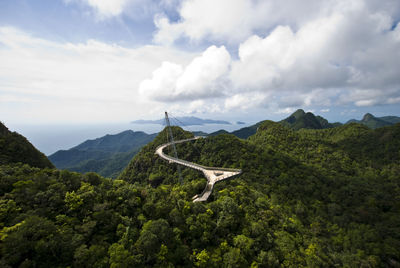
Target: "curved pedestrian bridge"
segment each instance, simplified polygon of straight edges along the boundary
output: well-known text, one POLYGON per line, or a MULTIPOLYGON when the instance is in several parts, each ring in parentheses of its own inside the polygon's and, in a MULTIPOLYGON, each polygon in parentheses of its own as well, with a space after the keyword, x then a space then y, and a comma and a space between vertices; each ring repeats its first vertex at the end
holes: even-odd
POLYGON ((203 173, 207 179, 207 184, 205 188, 201 194, 196 195, 192 198, 194 202, 199 202, 206 201, 211 194, 215 183, 230 178, 240 175, 243 172, 239 169, 224 168, 212 167, 208 167, 204 166, 191 162, 180 159, 164 154, 163 149, 175 143, 176 144, 196 140, 203 137, 193 137, 195 138, 186 139, 159 145, 154 153, 158 155, 162 158, 166 160, 170 163, 174 163, 188 167, 203 172, 203 173))

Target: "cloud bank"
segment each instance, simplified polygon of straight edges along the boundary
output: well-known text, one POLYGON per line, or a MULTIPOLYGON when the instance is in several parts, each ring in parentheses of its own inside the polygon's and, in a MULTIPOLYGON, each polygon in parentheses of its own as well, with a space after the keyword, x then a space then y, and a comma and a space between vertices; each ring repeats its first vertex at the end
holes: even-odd
POLYGON ((271 105, 282 109, 303 106, 345 105, 366 106, 400 103, 400 35, 399 12, 400 5, 398 1, 339 1, 289 1, 201 0, 183 1, 179 10, 181 18, 176 22, 170 22, 164 14, 156 16, 155 21, 158 28, 154 38, 157 42, 170 44, 184 35, 193 41, 210 40, 226 40, 237 43, 239 53, 229 56, 224 47, 210 46, 201 57, 195 59, 186 66, 179 66, 171 62, 164 62, 153 74, 152 78, 147 79, 141 83, 140 92, 149 98, 158 101, 185 101, 197 99, 216 98, 215 102, 227 109, 236 109, 240 107, 264 107, 271 105), (253 34, 267 29, 266 34, 253 34), (267 100, 275 102, 269 105, 267 100), (309 8, 309 13, 302 9, 309 8))
POLYGON ((54 42, 33 36, 25 32, 12 27, 0 27, 0 113, 22 121, 36 122, 40 120, 44 122, 71 121, 76 123, 80 121, 112 121, 131 120, 133 114, 148 114, 152 111, 144 108, 149 106, 148 102, 140 98, 137 89, 141 81, 147 77, 164 61, 172 61, 185 64, 193 58, 193 54, 170 48, 149 45, 136 48, 127 48, 114 44, 109 44, 94 40, 89 40, 85 43, 54 42))
MULTIPOLYGON (((0 25, 0 113, 6 117, 30 121, 39 118, 43 121, 72 120, 90 121, 92 117, 96 121, 131 120, 132 115, 159 114, 165 109, 187 113, 221 113, 237 115, 253 112, 288 113, 299 107, 332 113, 345 107, 349 111, 372 107, 398 107, 400 99, 400 0, 194 0, 63 0, 64 16, 72 19, 79 14, 88 32, 79 42, 51 41, 33 35, 26 30, 0 25), (112 33, 93 35, 93 25, 99 28, 109 25, 112 33), (104 40, 94 40, 93 36, 104 40)), ((62 26, 55 40, 63 40, 62 26)))

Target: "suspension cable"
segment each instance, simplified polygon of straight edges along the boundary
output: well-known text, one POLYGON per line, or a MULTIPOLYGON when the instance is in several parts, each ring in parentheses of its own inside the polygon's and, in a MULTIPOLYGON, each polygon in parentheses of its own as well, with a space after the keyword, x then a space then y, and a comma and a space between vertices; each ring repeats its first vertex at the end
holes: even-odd
MULTIPOLYGON (((183 126, 181 127, 184 127, 190 130, 188 131, 191 132, 193 134, 194 131, 188 126, 178 119, 169 113, 170 117, 171 118, 176 121, 178 122, 177 126, 178 125, 179 127, 179 123, 183 126)), ((193 145, 194 149, 196 150, 199 155, 200 157, 201 155, 201 153, 197 147, 198 146, 193 145)))

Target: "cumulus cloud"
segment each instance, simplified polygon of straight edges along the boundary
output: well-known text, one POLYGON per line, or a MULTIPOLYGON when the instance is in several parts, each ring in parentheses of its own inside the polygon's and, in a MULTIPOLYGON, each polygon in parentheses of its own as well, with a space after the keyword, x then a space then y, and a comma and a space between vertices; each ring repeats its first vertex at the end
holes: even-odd
POLYGON ((267 94, 258 92, 254 92, 250 93, 239 93, 229 96, 225 99, 224 106, 225 109, 229 111, 241 111, 248 110, 255 107, 267 107, 269 102, 268 97, 271 97, 267 94))
MULTIPOLYGON (((218 77, 229 77, 229 87, 223 91, 223 104, 226 109, 234 109, 239 107, 266 106, 264 99, 271 98, 283 109, 302 106, 309 107, 314 105, 325 106, 348 104, 363 106, 400 103, 400 70, 397 65, 400 60, 400 25, 395 23, 400 17, 397 13, 400 7, 399 1, 389 1, 384 4, 372 0, 340 1, 309 1, 300 4, 311 8, 310 13, 300 12, 311 16, 296 15, 296 9, 300 3, 296 4, 292 1, 217 1, 207 19, 200 20, 204 10, 212 9, 210 1, 193 0, 184 2, 180 10, 181 20, 171 24, 165 16, 157 19, 159 31, 155 37, 160 41, 172 42, 183 34, 197 41, 205 37, 229 39, 229 35, 242 38, 255 30, 261 22, 287 22, 286 24, 273 27, 265 35, 253 34, 244 39, 239 45, 237 59, 231 61, 230 68, 223 68, 227 73, 218 73, 218 77), (221 18, 213 15, 214 10, 224 10, 228 15, 221 18), (266 14, 272 10, 278 13, 270 16, 258 16, 259 8, 266 14), (294 8, 287 10, 278 9, 279 5, 288 5, 294 3, 294 8), (243 11, 243 15, 236 14, 236 8, 243 11), (232 4, 232 9, 226 7, 232 4)), ((171 94, 165 97, 160 93, 163 86, 158 83, 153 98, 160 100, 185 99, 185 94, 178 93, 176 84, 172 84, 172 88, 168 90, 171 94)), ((195 83, 199 86, 192 92, 207 92, 210 88, 207 83, 195 83)), ((209 97, 209 94, 186 95, 199 98, 209 97)), ((203 77, 204 81, 216 79, 203 77)))
POLYGON ((356 9, 361 7, 369 11, 381 10, 385 13, 391 16, 399 16, 400 1, 394 0, 388 0, 383 3, 379 0, 356 0, 352 1, 342 0, 303 0, 303 1, 291 0, 183 0, 177 11, 180 17, 179 21, 172 21, 164 14, 158 14, 155 18, 155 24, 158 29, 154 37, 155 42, 170 44, 181 37, 187 37, 191 40, 196 41, 206 40, 219 41, 223 41, 233 43, 238 43, 242 41, 255 33, 255 32, 265 34, 278 25, 288 26, 296 30, 303 26, 306 23, 319 18, 329 17, 334 13, 356 9))
POLYGON ((158 101, 174 101, 202 99, 223 96, 226 88, 226 76, 230 68, 231 59, 230 55, 224 46, 219 47, 211 46, 199 56, 193 59, 186 67, 176 64, 168 62, 164 62, 161 66, 154 71, 151 79, 144 80, 140 85, 139 90, 141 94, 158 101))
POLYGON ((182 35, 188 36, 191 40, 199 40, 206 36, 210 36, 215 39, 224 40, 240 40, 250 33, 254 25, 258 24, 258 20, 254 17, 254 13, 259 9, 260 3, 253 5, 252 1, 244 0, 221 0, 217 1, 211 0, 194 0, 192 1, 183 1, 179 13, 182 20, 176 23, 171 23, 165 15, 160 15, 155 17, 155 23, 158 28, 158 31, 154 38, 156 42, 165 43, 171 43, 182 35))
MULTIPOLYGON (((239 46, 239 61, 233 65, 232 78, 241 87, 272 89, 276 88, 289 89, 296 87, 302 87, 306 89, 319 88, 329 88, 345 86, 350 82, 370 84, 374 83, 381 86, 383 81, 376 81, 378 76, 369 75, 369 67, 373 65, 386 65, 391 62, 394 64, 393 55, 398 56, 398 42, 392 37, 393 33, 387 32, 391 27, 391 18, 387 15, 368 14, 363 9, 335 13, 328 17, 315 20, 304 25, 296 33, 289 26, 279 26, 263 39, 254 35, 239 46)), ((391 79, 396 80, 398 73, 388 68, 382 71, 387 75, 392 74, 391 79)))

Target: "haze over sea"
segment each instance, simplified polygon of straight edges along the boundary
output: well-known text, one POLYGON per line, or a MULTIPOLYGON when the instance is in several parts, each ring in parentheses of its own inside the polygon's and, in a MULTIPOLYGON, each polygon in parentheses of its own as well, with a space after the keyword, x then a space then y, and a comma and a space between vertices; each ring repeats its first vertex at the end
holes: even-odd
MULTIPOLYGON (((58 125, 39 125, 17 124, 8 123, 8 127, 11 131, 15 131, 26 137, 33 145, 46 155, 49 155, 59 150, 65 150, 75 146, 83 142, 88 139, 95 139, 110 134, 117 134, 125 130, 142 131, 148 134, 159 132, 165 127, 158 124, 138 124, 126 123, 104 124, 58 125)), ((254 124, 246 122, 246 124, 211 124, 188 126, 183 128, 189 131, 201 131, 209 133, 222 129, 229 131, 231 131, 254 124)))

